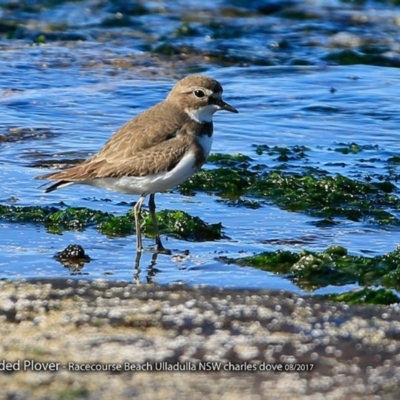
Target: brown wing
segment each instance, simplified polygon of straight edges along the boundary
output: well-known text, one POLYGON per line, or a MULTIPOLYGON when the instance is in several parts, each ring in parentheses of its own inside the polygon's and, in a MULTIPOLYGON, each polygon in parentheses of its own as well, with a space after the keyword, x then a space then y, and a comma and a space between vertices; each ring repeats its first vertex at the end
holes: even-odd
POLYGON ((116 157, 104 158, 97 157, 89 160, 69 169, 62 171, 48 174, 37 177, 37 179, 48 179, 54 181, 61 180, 67 182, 72 182, 109 177, 128 176, 143 176, 160 172, 172 170, 179 162, 187 151, 192 151, 197 158, 196 167, 200 167, 205 160, 202 150, 192 135, 187 134, 186 128, 184 126, 175 136, 150 148, 145 149, 125 159, 120 159, 116 157))
POLYGON ((109 159, 95 159, 90 162, 86 162, 66 170, 37 177, 39 179, 59 180, 73 182, 92 179, 127 176, 143 176, 171 170, 179 163, 186 151, 190 149, 191 145, 188 137, 180 136, 172 139, 167 143, 160 144, 149 149, 144 150, 129 159, 124 159, 120 160, 115 158, 109 159))
POLYGON ((187 115, 168 102, 162 102, 129 121, 115 133, 98 153, 82 163, 66 170, 39 176, 35 179, 42 179, 72 181, 120 176, 142 176, 172 169, 180 160, 185 152, 194 142, 193 136, 187 133, 194 129, 193 123, 187 115))
POLYGON ((120 128, 106 143, 102 149, 88 160, 107 159, 118 158, 119 160, 128 158, 136 155, 143 150, 151 148, 173 137, 176 133, 186 122, 190 121, 187 115, 172 103, 163 101, 135 117, 120 128))

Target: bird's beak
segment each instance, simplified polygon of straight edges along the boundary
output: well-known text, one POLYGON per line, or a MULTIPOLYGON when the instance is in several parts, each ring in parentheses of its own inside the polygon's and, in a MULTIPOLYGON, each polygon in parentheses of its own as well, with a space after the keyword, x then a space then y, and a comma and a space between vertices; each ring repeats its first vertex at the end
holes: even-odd
POLYGON ((221 99, 218 99, 215 103, 220 109, 235 113, 238 113, 237 109, 236 109, 232 106, 225 102, 221 99))

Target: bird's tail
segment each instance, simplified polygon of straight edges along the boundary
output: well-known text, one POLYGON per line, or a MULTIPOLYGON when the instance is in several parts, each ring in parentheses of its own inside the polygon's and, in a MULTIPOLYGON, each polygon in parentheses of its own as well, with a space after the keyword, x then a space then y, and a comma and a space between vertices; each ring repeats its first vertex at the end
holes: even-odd
MULTIPOLYGON (((57 181, 46 188, 44 190, 45 194, 61 188, 66 187, 73 184, 74 182, 66 180, 62 180, 57 181)), ((41 176, 36 176, 35 179, 40 180, 44 179, 48 179, 58 173, 49 173, 51 174, 39 175, 41 176)), ((47 185, 51 184, 48 182, 40 186, 41 187, 47 186, 47 185)))
MULTIPOLYGON (((75 183, 70 181, 61 180, 61 181, 56 182, 50 186, 44 189, 44 192, 47 193, 51 192, 55 190, 63 188, 71 185, 75 183)), ((48 183, 44 184, 47 185, 47 184, 48 183)), ((42 186, 44 186, 43 184, 42 186)))

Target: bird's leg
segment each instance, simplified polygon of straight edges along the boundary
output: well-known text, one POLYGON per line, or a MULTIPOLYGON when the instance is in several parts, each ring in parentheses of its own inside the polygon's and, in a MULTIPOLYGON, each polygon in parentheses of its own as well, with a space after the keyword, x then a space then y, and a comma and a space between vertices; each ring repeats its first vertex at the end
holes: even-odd
POLYGON ((141 195, 134 207, 135 222, 136 236, 136 244, 137 252, 142 252, 143 250, 142 241, 140 220, 141 208, 146 196, 141 195))
POLYGON ((149 210, 151 215, 155 237, 156 245, 156 252, 158 253, 171 254, 171 251, 165 248, 162 244, 160 236, 155 212, 156 208, 155 201, 155 194, 151 194, 149 200, 149 210))

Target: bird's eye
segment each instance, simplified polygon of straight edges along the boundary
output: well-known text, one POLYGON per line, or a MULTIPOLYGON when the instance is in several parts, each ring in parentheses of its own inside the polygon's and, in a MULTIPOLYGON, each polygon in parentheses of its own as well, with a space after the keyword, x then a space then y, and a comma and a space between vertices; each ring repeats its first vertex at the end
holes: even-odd
POLYGON ((197 98, 203 98, 205 95, 205 93, 201 90, 195 90, 194 93, 197 98))

